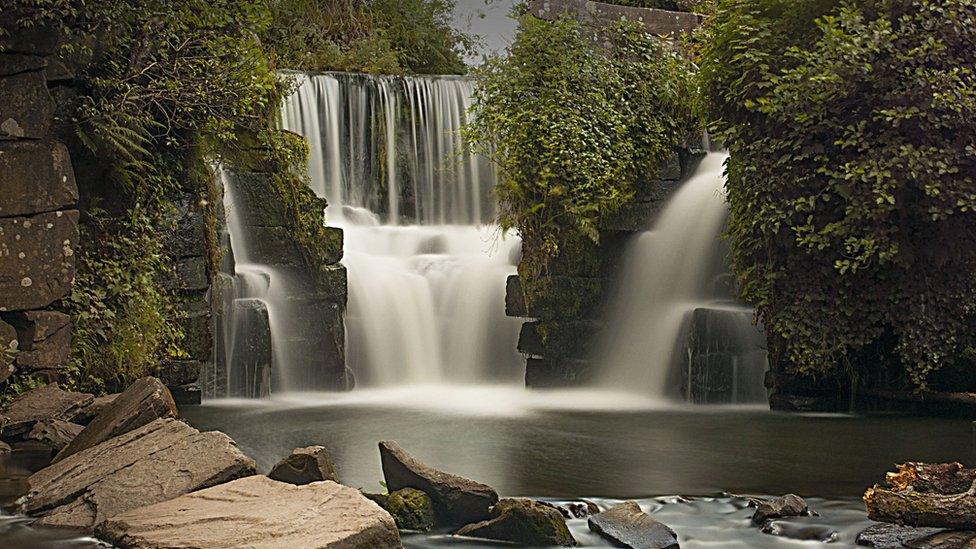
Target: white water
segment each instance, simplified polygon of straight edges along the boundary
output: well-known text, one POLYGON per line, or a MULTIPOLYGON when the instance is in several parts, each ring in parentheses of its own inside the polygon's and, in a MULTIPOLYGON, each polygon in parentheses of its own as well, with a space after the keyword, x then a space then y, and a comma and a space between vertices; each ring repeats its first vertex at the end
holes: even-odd
POLYGON ((639 235, 629 247, 620 286, 608 316, 609 324, 606 338, 598 348, 602 358, 600 383, 602 387, 640 393, 663 399, 668 395, 668 381, 676 361, 678 340, 688 315, 693 309, 706 303, 711 295, 710 281, 717 254, 721 253, 719 235, 728 213, 724 191, 724 154, 711 153, 702 160, 695 173, 670 199, 650 230, 639 235))
POLYGON ((524 362, 515 350, 520 320, 504 316, 505 279, 515 272, 520 241, 512 235, 503 238, 496 226, 481 224, 494 219, 495 209, 487 194, 497 178, 486 160, 465 153, 458 133, 465 120, 474 86, 470 80, 452 77, 402 78, 339 74, 313 76, 298 75, 300 86, 282 107, 282 126, 306 137, 310 146, 309 169, 312 190, 329 200, 328 223, 345 229, 344 264, 348 271, 349 297, 345 319, 347 364, 357 377, 357 386, 394 387, 417 384, 520 383, 524 377, 524 362))

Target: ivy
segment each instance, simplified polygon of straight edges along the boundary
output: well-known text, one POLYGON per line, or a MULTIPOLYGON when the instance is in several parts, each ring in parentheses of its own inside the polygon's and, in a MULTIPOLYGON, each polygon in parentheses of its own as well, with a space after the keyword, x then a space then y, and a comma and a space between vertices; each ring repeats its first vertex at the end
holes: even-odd
POLYGON ((731 151, 728 173, 732 261, 745 297, 757 305, 768 330, 777 362, 799 372, 824 375, 845 371, 861 378, 877 375, 879 361, 900 383, 924 389, 939 369, 969 367, 976 319, 976 183, 976 3, 972 0, 751 1, 725 0, 710 27, 703 68, 715 130, 731 151))

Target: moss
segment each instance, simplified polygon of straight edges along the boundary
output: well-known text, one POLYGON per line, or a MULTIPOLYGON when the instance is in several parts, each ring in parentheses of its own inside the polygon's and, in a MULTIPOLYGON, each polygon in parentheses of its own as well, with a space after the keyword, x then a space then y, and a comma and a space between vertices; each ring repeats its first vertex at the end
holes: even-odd
POLYGON ((596 278, 556 276, 546 277, 531 277, 519 276, 526 302, 528 316, 543 320, 592 318, 603 296, 603 288, 602 279, 596 278))
POLYGON ((434 508, 431 500, 425 492, 410 488, 404 488, 390 494, 386 500, 385 508, 394 519, 398 528, 407 530, 430 531, 436 526, 436 517, 434 508))

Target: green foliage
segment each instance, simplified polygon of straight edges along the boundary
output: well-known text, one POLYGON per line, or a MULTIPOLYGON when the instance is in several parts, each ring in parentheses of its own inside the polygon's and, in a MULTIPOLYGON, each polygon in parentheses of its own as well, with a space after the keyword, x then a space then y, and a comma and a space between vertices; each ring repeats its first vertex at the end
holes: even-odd
POLYGON ((697 125, 692 110, 697 92, 690 63, 658 40, 623 22, 612 34, 611 45, 605 50, 596 45, 579 23, 568 19, 550 23, 525 15, 520 21, 520 30, 508 57, 491 60, 476 74, 481 81, 474 96, 473 121, 463 132, 475 151, 489 155, 500 168, 501 180, 495 191, 500 203, 500 223, 504 229, 516 228, 523 240, 524 264, 540 271, 574 235, 584 235, 596 242, 600 220, 618 211, 633 195, 638 177, 653 179, 659 166, 697 125))
POLYGON ((311 71, 331 70, 385 74, 419 73, 424 74, 462 74, 467 70, 462 58, 474 44, 473 38, 454 29, 451 24, 451 15, 454 8, 454 0, 270 0, 274 23, 262 33, 262 40, 272 50, 277 67, 311 71))
POLYGON ((776 360, 806 374, 829 374, 845 368, 864 378, 879 359, 890 364, 905 383, 924 389, 931 373, 943 367, 965 365, 976 325, 976 51, 976 3, 971 0, 865 0, 847 3, 819 0, 724 0, 712 26, 703 69, 716 130, 731 152, 728 174, 732 260, 746 298, 756 303, 770 333, 776 360))
POLYGON ((715 0, 599 0, 606 3, 627 6, 645 8, 653 8, 674 11, 692 12, 701 13, 709 13, 714 9, 715 0))

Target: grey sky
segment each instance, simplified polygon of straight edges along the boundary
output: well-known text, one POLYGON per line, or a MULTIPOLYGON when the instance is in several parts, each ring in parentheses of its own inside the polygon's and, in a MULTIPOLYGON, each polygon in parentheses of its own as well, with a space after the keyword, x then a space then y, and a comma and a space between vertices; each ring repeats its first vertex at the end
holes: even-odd
MULTIPOLYGON (((502 53, 512 39, 515 29, 515 21, 508 17, 515 0, 456 0, 455 23, 457 27, 477 35, 482 36, 484 53, 502 53)), ((477 59, 468 59, 476 64, 480 59, 479 55, 477 59)))

